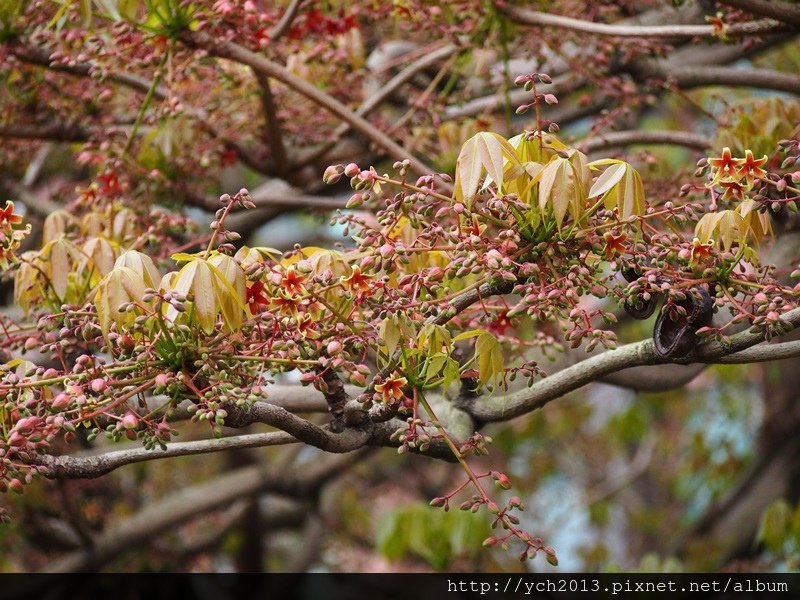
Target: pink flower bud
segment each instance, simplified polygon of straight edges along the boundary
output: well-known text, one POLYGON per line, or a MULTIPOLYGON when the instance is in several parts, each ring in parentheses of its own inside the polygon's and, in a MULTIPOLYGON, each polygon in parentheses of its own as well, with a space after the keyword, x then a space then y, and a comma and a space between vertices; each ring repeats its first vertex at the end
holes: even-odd
POLYGON ((138 416, 132 412, 128 412, 122 419, 122 425, 125 429, 130 430, 137 429, 139 422, 138 416))
POLYGON ((358 165, 354 163, 350 163, 344 167, 344 174, 348 177, 353 177, 360 173, 360 169, 358 165))
POLYGON ((326 347, 327 354, 332 356, 337 354, 341 352, 343 348, 342 343, 336 340, 333 340, 327 344, 327 349, 326 347))
POLYGON ((55 410, 60 410, 66 407, 70 404, 70 397, 65 393, 60 393, 53 399, 52 404, 52 408, 55 410))
POLYGON ((155 378, 155 385, 158 387, 163 387, 167 386, 170 382, 170 376, 165 373, 159 373, 155 378))
POLYGON ((96 378, 91 381, 90 386, 93 392, 98 393, 105 391, 108 387, 107 383, 104 379, 100 378, 96 378))

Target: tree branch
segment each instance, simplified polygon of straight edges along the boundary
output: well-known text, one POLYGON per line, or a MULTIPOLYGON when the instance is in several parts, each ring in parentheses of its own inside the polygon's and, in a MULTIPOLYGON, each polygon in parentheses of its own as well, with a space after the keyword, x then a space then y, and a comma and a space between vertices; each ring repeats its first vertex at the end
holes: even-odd
MULTIPOLYGON (((450 57, 457 49, 456 45, 449 44, 424 55, 407 66, 362 103, 354 113, 361 117, 365 117, 377 108, 385 100, 404 84, 411 80, 417 73, 437 63, 450 57)), ((320 147, 303 153, 296 158, 295 168, 300 168, 325 156, 336 144, 339 139, 352 129, 351 123, 345 122, 335 129, 327 142, 320 147)))
MULTIPOLYGON (((657 355, 652 339, 631 344, 591 357, 555 373, 536 383, 532 388, 496 397, 463 398, 459 400, 459 407, 479 421, 489 422, 504 421, 541 408, 551 401, 610 374, 630 367, 671 363, 686 364, 694 363, 745 362, 757 356, 763 356, 767 348, 776 348, 775 352, 785 359, 799 351, 792 341, 782 344, 764 344, 748 353, 741 353, 765 340, 763 334, 745 331, 733 336, 724 342, 715 342, 699 347, 687 357, 675 361, 657 355)), ((783 315, 783 319, 796 327, 800 324, 800 307, 783 315)))
POLYGON ((283 176, 288 173, 289 167, 289 163, 282 135, 280 122, 277 117, 277 110, 269 82, 269 78, 257 71, 253 71, 261 92, 261 97, 262 111, 264 115, 265 123, 266 142, 271 149, 273 158, 275 162, 275 168, 278 175, 283 176))
POLYGON ((414 157, 403 148, 364 119, 353 112, 335 98, 292 73, 284 67, 233 42, 220 42, 204 32, 194 31, 184 31, 180 37, 189 46, 203 49, 215 56, 231 60, 249 66, 254 70, 283 83, 351 125, 353 129, 380 147, 396 160, 410 160, 412 169, 418 174, 423 175, 431 174, 434 170, 422 161, 414 157))
MULTIPOLYGON (((93 64, 74 61, 68 63, 52 61, 50 52, 43 48, 19 42, 6 46, 11 54, 21 61, 44 67, 52 71, 65 73, 77 77, 92 78, 98 70, 93 64)), ((182 102, 186 109, 186 113, 196 119, 202 129, 212 137, 219 140, 225 147, 233 150, 243 163, 261 173, 269 173, 273 168, 267 159, 263 149, 246 147, 239 142, 221 133, 211 122, 208 115, 202 110, 189 108, 189 104, 182 102)), ((123 72, 103 73, 106 79, 144 94, 149 92, 152 82, 136 75, 123 72)), ((161 102, 167 98, 167 90, 161 84, 154 88, 153 97, 161 102)))
POLYGON ((651 78, 660 78, 672 80, 680 89, 690 89, 703 86, 716 85, 732 87, 748 87, 786 92, 800 96, 800 77, 794 74, 784 73, 766 69, 742 68, 706 65, 694 66, 669 67, 665 63, 658 61, 645 61, 641 60, 632 64, 629 69, 633 76, 638 79, 651 78))
POLYGON ((673 390, 682 387, 691 381, 707 368, 707 364, 678 365, 674 364, 633 367, 609 374, 600 380, 604 383, 640 392, 661 392, 673 390))
POLYGON ((125 465, 154 460, 217 452, 235 449, 255 448, 296 443, 300 441, 287 433, 283 432, 270 432, 235 436, 226 438, 170 443, 165 450, 148 450, 143 447, 112 451, 97 455, 80 456, 76 455, 66 455, 60 456, 44 455, 40 462, 49 469, 45 476, 56 479, 77 478, 97 478, 125 465))
POLYGON ((274 43, 289 31, 294 20, 298 13, 303 0, 292 0, 289 6, 286 10, 277 24, 269 32, 270 43, 274 43))
POLYGON ((587 153, 614 147, 633 145, 648 145, 652 144, 677 145, 701 151, 710 148, 713 142, 710 138, 696 133, 679 131, 658 131, 630 130, 628 131, 616 131, 596 134, 597 136, 578 144, 578 148, 587 153))
POLYGON ((260 465, 243 468, 194 486, 188 487, 146 505, 144 509, 97 536, 93 548, 72 553, 49 564, 45 570, 49 572, 78 572, 98 569, 119 555, 135 548, 140 544, 167 531, 197 516, 226 506, 233 501, 265 491, 271 491, 302 499, 314 493, 340 472, 365 456, 367 451, 344 455, 328 457, 315 461, 288 475, 272 469, 270 465, 260 465))
MULTIPOLYGON (((599 23, 581 20, 559 15, 554 15, 530 10, 520 7, 509 5, 505 2, 498 1, 494 4, 505 14, 518 24, 542 27, 552 27, 603 36, 649 38, 659 37, 663 38, 698 37, 718 37, 718 30, 712 25, 628 25, 599 23)), ((770 34, 786 31, 787 25, 771 20, 743 23, 735 23, 725 27, 725 35, 729 37, 770 34)))
POLYGON ((720 0, 725 4, 758 15, 771 18, 800 28, 800 6, 779 0, 720 0))
POLYGON ((49 140, 61 142, 83 142, 88 140, 91 135, 90 131, 77 124, 70 125, 58 123, 50 123, 52 124, 40 125, 8 124, 0 126, 0 138, 9 138, 39 140, 49 140))

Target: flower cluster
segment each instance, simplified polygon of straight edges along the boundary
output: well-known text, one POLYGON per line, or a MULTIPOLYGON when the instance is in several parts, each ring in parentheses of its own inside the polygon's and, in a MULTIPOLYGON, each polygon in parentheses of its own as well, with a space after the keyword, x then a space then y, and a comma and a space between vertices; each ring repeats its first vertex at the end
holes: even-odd
POLYGON ((17 252, 23 239, 30 233, 30 224, 22 228, 22 223, 23 219, 22 215, 14 212, 15 208, 14 202, 6 201, 4 209, 0 209, 0 270, 8 270, 18 259, 17 252))

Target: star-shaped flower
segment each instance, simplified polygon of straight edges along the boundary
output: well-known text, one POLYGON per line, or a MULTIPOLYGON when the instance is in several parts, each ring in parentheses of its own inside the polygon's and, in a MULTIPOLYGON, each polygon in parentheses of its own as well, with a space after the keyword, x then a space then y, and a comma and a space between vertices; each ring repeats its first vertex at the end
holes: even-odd
POLYGON ((741 159, 738 172, 738 177, 744 177, 749 185, 752 185, 756 179, 760 179, 766 176, 766 171, 761 167, 768 161, 768 157, 765 155, 759 159, 755 159, 752 151, 748 149, 744 159, 741 159))
POLYGON ((10 226, 20 224, 23 218, 21 214, 14 213, 14 202, 7 200, 4 208, 0 210, 0 226, 6 228, 10 228, 10 226))
POLYGON ((246 288, 246 302, 253 313, 258 312, 259 307, 269 305, 269 298, 264 293, 265 286, 264 282, 259 280, 254 282, 250 286, 246 288))
POLYGON ((627 239, 627 234, 623 232, 617 235, 611 232, 607 232, 603 235, 605 243, 604 253, 607 260, 611 260, 616 253, 624 254, 626 249, 624 243, 627 239))
POLYGON ((296 270, 294 266, 289 266, 286 271, 281 280, 280 285, 285 292, 290 295, 300 295, 305 289, 303 284, 305 277, 296 270))
POLYGON ((738 179, 738 170, 740 165, 741 159, 733 158, 729 147, 725 147, 722 152, 722 156, 715 158, 709 158, 708 163, 714 170, 713 183, 717 183, 724 179, 738 179))
POLYGON ((362 273, 359 265, 352 266, 352 273, 347 277, 342 276, 341 281, 351 292, 358 294, 368 295, 372 292, 372 288, 370 284, 370 276, 362 273))
POLYGON ((744 198, 743 194, 744 188, 741 184, 735 181, 719 181, 719 186, 723 188, 723 193, 720 200, 724 201, 733 199, 736 200, 743 200, 744 198))
POLYGON ((709 240, 708 244, 703 244, 698 238, 693 239, 691 252, 691 262, 703 261, 711 256, 714 244, 713 240, 709 240))
POLYGON ((407 384, 407 378, 394 375, 382 383, 375 386, 375 390, 380 396, 383 403, 387 404, 391 404, 405 397, 403 389, 407 384))

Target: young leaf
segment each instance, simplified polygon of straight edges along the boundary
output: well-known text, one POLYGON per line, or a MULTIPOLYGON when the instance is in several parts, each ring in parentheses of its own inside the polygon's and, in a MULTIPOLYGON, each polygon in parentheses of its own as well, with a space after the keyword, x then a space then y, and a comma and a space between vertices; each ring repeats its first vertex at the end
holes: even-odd
POLYGON ((598 178, 591 187, 587 197, 592 198, 603 195, 618 183, 624 175, 626 170, 626 164, 620 161, 605 170, 598 178))
POLYGON ((479 382, 484 385, 492 381, 496 381, 503 372, 504 368, 504 363, 502 349, 501 345, 491 333, 482 331, 477 339, 475 349, 475 355, 478 361, 479 382))
POLYGON ((578 218, 583 208, 584 198, 582 187, 576 175, 575 168, 570 160, 556 155, 543 169, 539 186, 539 206, 541 210, 545 210, 548 204, 552 206, 553 212, 560 227, 568 210, 574 218, 578 218))
POLYGON ((94 300, 99 322, 103 335, 107 336, 111 322, 116 322, 119 326, 132 321, 134 317, 133 313, 120 312, 119 307, 132 301, 143 303, 143 297, 146 287, 141 275, 130 268, 125 266, 116 266, 98 285, 94 300))
POLYGON ((457 160, 455 179, 456 183, 455 196, 456 200, 469 202, 479 189, 482 177, 485 172, 498 187, 502 187, 505 163, 506 159, 514 164, 520 163, 515 150, 504 137, 490 132, 481 132, 472 137, 463 145, 457 160))

